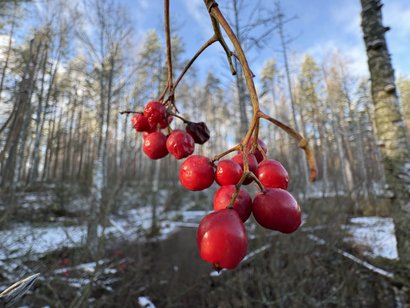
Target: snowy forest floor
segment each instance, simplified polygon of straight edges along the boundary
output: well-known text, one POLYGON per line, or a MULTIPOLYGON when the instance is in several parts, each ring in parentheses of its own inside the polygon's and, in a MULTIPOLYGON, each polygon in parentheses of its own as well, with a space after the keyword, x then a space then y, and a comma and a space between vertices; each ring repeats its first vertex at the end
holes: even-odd
MULTIPOLYGON (((360 207, 347 197, 321 198, 309 199, 303 203, 304 223, 301 229, 293 235, 285 235, 260 228, 252 220, 246 224, 250 241, 248 255, 236 270, 218 273, 198 257, 195 237, 196 227, 207 211, 197 204, 210 204, 205 194, 196 196, 196 201, 190 200, 192 193, 182 197, 162 191, 158 197, 159 233, 151 234, 151 207, 148 200, 128 192, 117 202, 128 206, 117 206, 118 210, 109 217, 109 226, 99 232, 105 236, 103 256, 97 261, 91 259, 84 244, 87 229, 86 219, 86 199, 63 196, 55 191, 26 192, 18 195, 18 210, 13 214, 14 220, 0 229, 0 291, 21 278, 37 272, 41 275, 32 291, 18 303, 25 307, 269 307, 324 307, 403 307, 410 302, 410 276, 396 264, 398 259, 393 223, 382 206, 360 207), (170 200, 186 206, 169 206, 170 200)), ((5 210, 5 204, 0 202, 0 210, 5 210)))

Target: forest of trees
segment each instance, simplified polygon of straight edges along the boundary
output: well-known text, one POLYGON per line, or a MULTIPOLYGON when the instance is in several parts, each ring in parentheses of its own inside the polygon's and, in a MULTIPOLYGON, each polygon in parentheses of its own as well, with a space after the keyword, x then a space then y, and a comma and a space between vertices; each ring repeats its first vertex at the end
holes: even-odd
MULTIPOLYGON (((165 82, 164 45, 160 35, 153 30, 145 36, 144 40, 138 47, 132 40, 132 25, 121 7, 109 1, 87 2, 87 15, 61 7, 62 3, 55 2, 44 12, 40 12, 35 27, 23 35, 19 22, 31 7, 15 1, 5 4, 1 27, 1 131, 0 143, 1 191, 12 198, 14 192, 41 183, 68 183, 89 186, 97 158, 102 158, 105 189, 113 190, 120 185, 152 177, 152 163, 138 152, 141 142, 132 131, 127 117, 118 113, 123 110, 140 110, 147 101, 158 96, 165 82)), ((369 193, 378 193, 383 187, 384 176, 380 164, 380 155, 372 121, 374 113, 368 76, 355 76, 350 72, 348 56, 337 52, 324 59, 316 59, 307 53, 299 68, 290 72, 291 88, 288 89, 285 68, 278 65, 275 57, 266 61, 262 71, 256 73, 264 110, 281 120, 296 127, 310 140, 316 154, 320 173, 318 183, 314 188, 307 186, 306 173, 302 157, 295 149, 295 144, 277 129, 262 130, 261 134, 270 146, 269 155, 282 161, 294 176, 292 184, 295 191, 307 193, 314 189, 321 193, 346 193, 368 197, 369 193)), ((237 116, 240 105, 237 98, 243 96, 244 89, 236 83, 222 84, 214 73, 208 72, 207 80, 198 80, 193 71, 176 92, 182 113, 206 122, 212 131, 211 142, 201 150, 211 155, 219 152, 234 142, 231 137, 244 120, 237 116)), ((398 81, 401 107, 408 129, 410 125, 410 78, 402 75, 398 81)), ((173 39, 176 69, 181 69, 187 60, 182 39, 176 35, 173 39)), ((175 185, 177 164, 164 162, 161 185, 175 185)))
MULTIPOLYGON (((146 102, 159 96, 166 82, 165 38, 161 32, 154 30, 144 34, 142 41, 136 41, 134 25, 125 8, 115 1, 105 0, 84 0, 80 6, 71 6, 69 1, 47 1, 47 10, 36 10, 32 1, 0 1, 0 195, 4 208, 0 217, 2 228, 12 221, 18 206, 16 197, 18 193, 51 188, 63 190, 68 194, 80 194, 89 199, 88 246, 93 254, 98 254, 97 225, 107 226, 107 216, 118 209, 115 200, 125 187, 144 187, 147 195, 158 189, 179 190, 178 175, 180 163, 170 158, 154 162, 145 157, 141 150, 143 139, 132 130, 129 115, 119 113, 125 110, 141 111, 146 102), (28 28, 26 19, 33 20, 28 28)), ((306 53, 300 63, 289 56, 293 46, 283 38, 288 26, 280 12, 272 17, 270 34, 282 38, 281 52, 272 52, 271 58, 266 60, 262 70, 253 72, 264 112, 294 127, 309 140, 316 157, 319 173, 316 183, 309 183, 305 158, 294 140, 278 129, 265 125, 259 134, 268 146, 268 156, 281 161, 291 176, 290 190, 302 200, 312 197, 350 196, 358 207, 368 205, 380 196, 389 197, 380 140, 375 131, 375 113, 369 76, 360 76, 352 73, 348 56, 339 51, 320 59, 306 53)), ((198 73, 199 68, 194 66, 180 84, 175 94, 178 107, 182 115, 190 120, 206 122, 211 132, 211 140, 195 152, 210 156, 217 154, 240 140, 241 132, 246 131, 250 106, 241 70, 235 60, 234 65, 238 73, 230 82, 222 82, 215 72, 198 73)), ((410 76, 399 76, 397 82, 400 110, 404 119, 407 138, 410 134, 410 76)), ((184 39, 175 31, 172 38, 175 74, 181 71, 189 59, 184 47, 184 39)), ((233 4, 229 11, 233 21, 237 23, 236 30, 241 30, 238 8, 233 4)), ((241 37, 245 46, 251 46, 253 32, 241 37)), ((270 48, 268 40, 263 46, 252 46, 252 48, 270 48)))

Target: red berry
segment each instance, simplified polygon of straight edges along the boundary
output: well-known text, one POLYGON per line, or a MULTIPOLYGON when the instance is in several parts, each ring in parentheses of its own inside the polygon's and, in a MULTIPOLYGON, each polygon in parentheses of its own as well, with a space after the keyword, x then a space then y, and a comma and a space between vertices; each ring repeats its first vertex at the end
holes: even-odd
POLYGON ((141 113, 137 113, 132 116, 131 120, 133 127, 136 131, 141 132, 146 131, 150 129, 150 126, 146 117, 141 113))
POLYGON ((197 232, 197 242, 201 258, 207 262, 211 263, 218 269, 224 268, 231 269, 235 268, 245 256, 247 251, 248 241, 246 231, 243 223, 235 210, 229 209, 224 209, 206 215, 200 222, 197 232))
POLYGON ((151 127, 155 126, 163 120, 166 116, 166 109, 164 105, 157 101, 151 101, 145 106, 144 111, 144 115, 147 119, 151 127))
POLYGON ((255 173, 258 178, 264 187, 269 188, 277 188, 288 189, 288 180, 289 182, 288 174, 286 170, 281 163, 275 160, 267 160, 260 162, 255 173))
POLYGON ((159 159, 165 157, 168 153, 167 147, 166 146, 167 138, 163 133, 158 131, 159 132, 154 132, 145 137, 144 141, 143 150, 146 155, 150 158, 154 160, 159 159))
MULTIPOLYGON (((252 209, 252 200, 250 196, 246 190, 240 188, 239 193, 233 205, 234 210, 236 211, 243 222, 245 222, 249 217, 251 213, 252 209)), ((214 197, 214 209, 215 211, 227 208, 236 190, 235 185, 228 185, 226 186, 221 186, 217 191, 214 197)))
POLYGON ((166 116, 165 118, 161 119, 159 123, 160 129, 163 129, 169 126, 169 125, 172 121, 173 120, 173 116, 171 115, 166 116))
MULTIPOLYGON (((262 161, 263 159, 263 155, 259 149, 257 148, 255 148, 254 154, 256 159, 258 163, 262 161)), ((258 138, 257 142, 264 152, 266 156, 267 151, 267 147, 265 143, 260 139, 258 138)), ((251 137, 248 146, 248 150, 251 150, 253 141, 253 137, 251 137)))
POLYGON ((168 137, 166 145, 169 152, 170 153, 177 159, 185 158, 193 153, 195 145, 194 140, 189 134, 181 130, 174 130, 168 137))
POLYGON ((146 137, 150 134, 154 132, 159 132, 159 129, 158 128, 154 126, 155 127, 151 127, 147 130, 143 132, 142 133, 142 134, 144 141, 146 137))
POLYGON ((266 228, 279 231, 283 233, 291 233, 297 230, 301 223, 301 211, 299 206, 293 196, 288 191, 278 188, 271 188, 263 192, 257 193, 254 199, 253 204, 252 212, 257 222, 262 226, 266 228))
MULTIPOLYGON (((248 156, 248 160, 249 170, 255 173, 257 168, 257 161, 254 155, 249 153, 248 156)), ((243 165, 243 153, 241 152, 233 157, 232 160, 236 162, 241 166, 241 167, 243 171, 244 166, 243 165)), ((245 185, 246 185, 250 184, 253 180, 252 178, 248 178, 242 183, 245 185)))
POLYGON ((202 190, 207 188, 213 184, 214 178, 214 170, 212 165, 210 161, 207 157, 198 155, 192 155, 185 160, 181 166, 179 178, 181 183, 186 189, 194 191, 202 190))
POLYGON ((239 181, 243 172, 243 171, 240 165, 236 162, 232 160, 225 159, 220 161, 219 162, 216 168, 215 177, 216 182, 221 186, 226 185, 236 185, 239 181))

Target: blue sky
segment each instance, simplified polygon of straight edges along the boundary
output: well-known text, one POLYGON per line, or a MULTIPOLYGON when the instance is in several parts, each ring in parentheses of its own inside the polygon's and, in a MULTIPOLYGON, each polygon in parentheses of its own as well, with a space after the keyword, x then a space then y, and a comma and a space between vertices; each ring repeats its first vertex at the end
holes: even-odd
MULTIPOLYGON (((360 25, 360 0, 355 0, 282 0, 282 7, 286 16, 296 16, 298 17, 286 25, 286 33, 293 39, 289 46, 294 65, 302 58, 304 53, 310 53, 319 61, 332 51, 339 49, 351 62, 351 68, 354 73, 363 75, 367 74, 367 63, 360 25)), ((388 44, 396 74, 410 75, 410 0, 386 0, 383 9, 383 20, 385 25, 391 27, 391 31, 387 32, 388 44)), ((202 0, 171 0, 171 20, 176 26, 185 43, 187 59, 211 34, 212 29, 202 0)), ((138 38, 142 38, 148 29, 155 29, 162 33, 163 21, 162 11, 163 7, 161 0, 120 0, 126 6, 136 23, 138 38)), ((281 57, 278 36, 274 33, 267 49, 249 54, 253 72, 258 73, 264 62, 271 57, 277 58, 280 65, 281 57)), ((220 46, 216 45, 209 48, 196 65, 201 70, 220 70, 224 68, 225 62, 220 46), (215 62, 208 59, 218 57, 215 62)), ((263 5, 267 7, 273 7, 273 0, 262 0, 263 5)), ((220 0, 219 4, 223 8, 225 0, 220 0)), ((226 78, 230 73, 225 70, 226 78)))

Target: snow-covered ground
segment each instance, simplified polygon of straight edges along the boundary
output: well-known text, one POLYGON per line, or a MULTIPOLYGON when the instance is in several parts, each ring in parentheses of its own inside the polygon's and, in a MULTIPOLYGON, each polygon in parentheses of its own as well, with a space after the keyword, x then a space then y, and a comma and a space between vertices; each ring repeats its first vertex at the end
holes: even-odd
MULTIPOLYGON (((87 226, 66 226, 55 224, 43 227, 33 227, 27 224, 19 225, 15 225, 12 229, 0 231, 0 260, 6 260, 12 258, 17 258, 30 255, 42 254, 64 247, 71 247, 80 246, 86 238, 87 226)), ((151 208, 145 206, 144 208, 134 209, 121 213, 120 217, 116 216, 111 216, 109 220, 110 226, 104 230, 105 235, 132 240, 143 237, 143 233, 151 227, 151 208)), ((192 223, 202 215, 198 212, 182 214, 183 222, 178 222, 167 219, 169 215, 160 217, 161 221, 161 239, 166 238, 179 227, 187 226, 191 227, 195 225, 192 223)), ((99 228, 100 235, 103 228, 99 228)), ((162 207, 157 210, 161 211, 162 207)))
POLYGON ((350 223, 345 227, 350 236, 345 239, 347 241, 362 245, 367 248, 366 249, 363 254, 373 257, 381 257, 394 260, 398 258, 397 244, 394 229, 394 224, 392 218, 380 217, 355 217, 350 219, 350 223))
POLYGON ((84 239, 86 232, 86 226, 72 227, 66 227, 62 226, 33 228, 28 225, 21 225, 9 230, 0 231, 0 237, 2 240, 0 246, 0 260, 4 260, 12 258, 16 258, 32 254, 40 254, 66 246, 67 247, 72 247, 78 245, 84 239))

